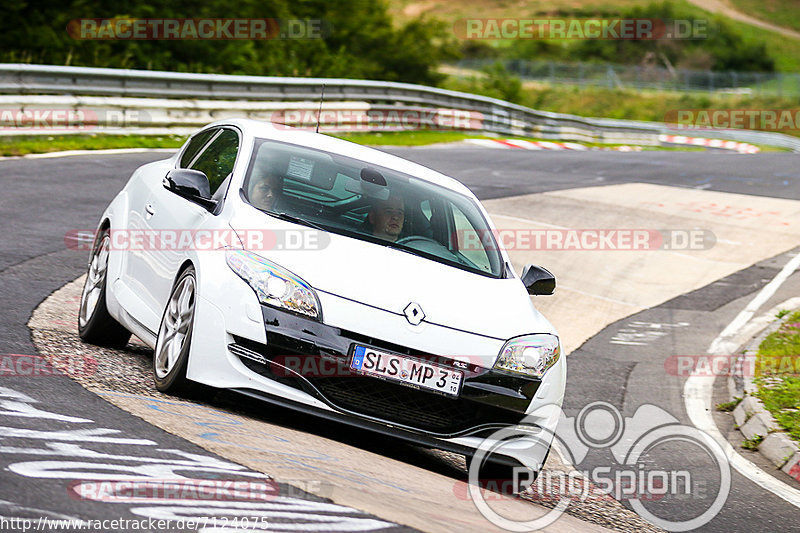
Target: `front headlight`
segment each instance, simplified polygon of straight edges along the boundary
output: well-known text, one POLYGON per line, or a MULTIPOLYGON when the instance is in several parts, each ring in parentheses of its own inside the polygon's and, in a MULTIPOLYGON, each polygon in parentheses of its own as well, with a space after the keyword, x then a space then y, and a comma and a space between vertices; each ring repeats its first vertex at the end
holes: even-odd
POLYGON ((503 370, 537 378, 541 378, 547 370, 557 362, 560 356, 560 344, 557 336, 549 334, 536 334, 523 336, 509 340, 504 346, 494 366, 495 369, 503 370))
POLYGON ((226 261, 229 267, 253 289, 261 303, 281 308, 313 318, 321 321, 321 308, 317 295, 310 285, 294 274, 270 261, 248 251, 227 249, 226 254, 226 261))

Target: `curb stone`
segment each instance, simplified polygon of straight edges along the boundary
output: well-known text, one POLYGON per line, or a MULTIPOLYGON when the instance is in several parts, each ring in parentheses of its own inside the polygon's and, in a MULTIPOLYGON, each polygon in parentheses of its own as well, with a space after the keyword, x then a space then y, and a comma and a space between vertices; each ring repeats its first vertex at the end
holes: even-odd
MULTIPOLYGON (((778 468, 800 483, 800 446, 790 438, 766 409, 761 401, 755 395, 757 389, 753 377, 744 375, 743 368, 754 368, 759 345, 770 334, 780 328, 785 319, 776 319, 747 344, 735 367, 739 373, 735 371, 728 377, 728 386, 731 400, 743 398, 733 412, 734 420, 740 431, 746 439, 750 440, 759 436, 764 438, 758 446, 758 451, 778 468)), ((786 316, 798 310, 792 309, 786 316)))

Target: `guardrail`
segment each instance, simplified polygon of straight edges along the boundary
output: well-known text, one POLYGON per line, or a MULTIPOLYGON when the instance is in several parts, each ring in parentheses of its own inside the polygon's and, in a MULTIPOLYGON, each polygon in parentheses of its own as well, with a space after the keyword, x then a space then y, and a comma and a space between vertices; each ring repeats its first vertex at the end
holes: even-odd
MULTIPOLYGON (((328 131, 357 129, 370 130, 411 129, 422 124, 485 131, 506 135, 521 135, 591 142, 657 144, 659 134, 692 135, 692 130, 678 129, 659 123, 594 118, 540 111, 492 98, 413 84, 345 79, 266 77, 179 73, 117 69, 0 63, 0 123, 3 134, 42 133, 32 128, 9 128, 2 115, 3 110, 21 112, 52 109, 82 111, 84 123, 103 131, 135 131, 145 133, 185 132, 216 119, 232 116, 246 116, 268 120, 280 117, 291 125, 310 126, 309 117, 315 120, 321 89, 325 85, 325 101, 321 118, 322 128, 328 131)), ((714 130, 713 138, 781 147, 800 152, 800 139, 783 134, 743 130, 714 130)))

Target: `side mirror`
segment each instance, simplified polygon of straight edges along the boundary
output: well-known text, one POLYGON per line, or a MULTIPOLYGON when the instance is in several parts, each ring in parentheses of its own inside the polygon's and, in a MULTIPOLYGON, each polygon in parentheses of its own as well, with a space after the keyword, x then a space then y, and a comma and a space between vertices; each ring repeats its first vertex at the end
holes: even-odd
POLYGON ((556 281, 554 275, 544 268, 534 265, 526 265, 523 270, 522 275, 522 281, 529 294, 534 295, 552 295, 556 287, 556 281))
POLYGON ((216 208, 216 202, 211 199, 210 184, 206 175, 200 171, 188 169, 174 169, 167 173, 163 181, 164 187, 174 193, 193 202, 197 203, 210 210, 216 208))

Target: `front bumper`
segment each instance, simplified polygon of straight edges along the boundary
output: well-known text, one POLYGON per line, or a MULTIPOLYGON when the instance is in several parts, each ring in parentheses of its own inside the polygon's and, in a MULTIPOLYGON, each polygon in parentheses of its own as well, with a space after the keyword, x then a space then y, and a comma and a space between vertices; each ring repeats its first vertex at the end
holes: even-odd
POLYGON ((269 379, 309 394, 340 413, 414 432, 419 432, 439 438, 451 438, 467 436, 487 436, 498 429, 521 423, 541 384, 541 380, 508 374, 458 360, 412 350, 406 347, 331 326, 262 305, 261 309, 266 331, 266 345, 236 336, 228 348, 249 370, 269 379), (459 398, 446 396, 374 377, 361 375, 349 369, 350 358, 356 344, 414 357, 465 373, 459 398))

